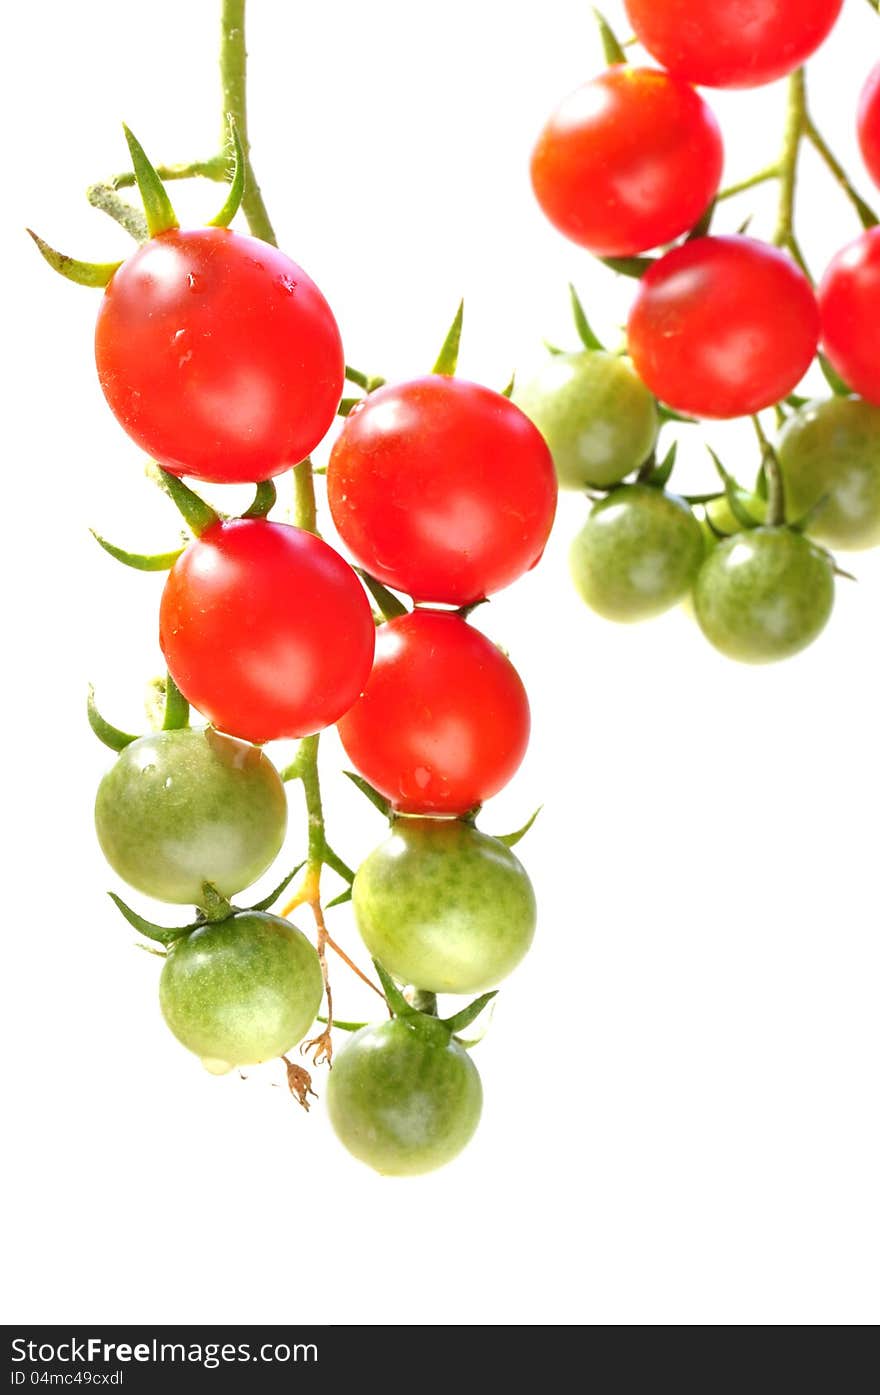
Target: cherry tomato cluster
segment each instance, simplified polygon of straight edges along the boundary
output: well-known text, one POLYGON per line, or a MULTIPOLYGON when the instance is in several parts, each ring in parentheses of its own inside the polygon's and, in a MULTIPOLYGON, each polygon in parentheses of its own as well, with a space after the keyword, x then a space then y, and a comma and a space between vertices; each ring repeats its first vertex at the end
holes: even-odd
MULTIPOLYGON (((571 551, 572 578, 587 604, 605 618, 630 622, 656 615, 689 598, 701 631, 722 654, 747 662, 769 662, 796 654, 818 636, 832 612, 837 567, 827 548, 864 548, 880 542, 880 227, 814 126, 801 65, 831 33, 843 0, 625 0, 636 41, 661 67, 631 65, 604 18, 598 17, 609 68, 569 96, 549 119, 532 152, 532 184, 541 209, 560 232, 638 284, 619 353, 606 352, 572 291, 583 350, 574 354, 556 350, 543 370, 518 390, 515 398, 541 430, 551 449, 561 486, 588 491, 594 506, 571 551), (790 74, 790 108, 785 144, 778 162, 730 190, 720 190, 724 144, 711 108, 695 87, 750 88, 790 74), (719 495, 681 499, 667 490, 676 447, 657 460, 660 428, 684 429, 697 420, 753 417, 762 456, 756 486, 745 490, 718 459, 719 495), (810 141, 848 194, 864 226, 860 237, 836 256, 815 288, 792 224, 799 148, 810 141), (720 201, 773 178, 781 184, 779 226, 772 242, 710 230, 720 201), (834 396, 811 402, 797 391, 817 356, 834 396), (776 437, 759 414, 774 409, 776 437)), ((858 136, 868 171, 880 185, 880 65, 868 77, 858 109, 858 136)))
POLYGON ((311 1077, 286 1056, 307 1035, 326 997, 328 1029, 312 1040, 316 1058, 331 1058, 332 997, 326 971, 326 929, 317 886, 322 865, 343 872, 363 941, 372 956, 392 1020, 358 1030, 329 1077, 328 1108, 338 1135, 351 1152, 384 1173, 421 1173, 454 1157, 475 1131, 482 1105, 480 1079, 459 1036, 528 951, 537 922, 534 892, 509 838, 491 838, 476 828, 476 813, 516 772, 529 742, 529 701, 508 657, 469 621, 469 611, 537 565, 553 524, 558 486, 550 451, 536 427, 507 396, 455 377, 459 316, 432 375, 391 386, 365 380, 362 401, 341 401, 347 371, 335 318, 316 284, 275 245, 229 230, 239 173, 216 225, 182 232, 158 175, 132 134, 127 135, 150 234, 133 256, 110 268, 72 262, 40 244, 45 256, 72 279, 105 286, 94 339, 98 374, 107 402, 127 434, 154 459, 158 481, 178 506, 194 536, 178 553, 143 558, 98 541, 128 566, 169 571, 161 598, 158 636, 167 667, 161 729, 137 738, 107 724, 89 698, 92 728, 119 755, 98 789, 94 822, 108 863, 130 886, 160 901, 196 906, 196 920, 174 930, 151 922, 114 897, 126 920, 161 947, 160 1005, 169 1029, 214 1074, 282 1056, 292 1088, 307 1105, 311 1077), (354 874, 328 848, 320 812, 301 894, 316 913, 319 949, 272 907, 286 886, 246 909, 230 901, 267 871, 283 845, 288 821, 284 779, 261 748, 269 741, 309 738, 335 723, 362 790, 390 817, 391 833, 354 874), (332 518, 362 575, 311 529, 272 520, 276 476, 306 460, 340 414, 346 417, 325 470, 332 518), (255 498, 243 516, 227 518, 183 480, 255 486, 255 498), (436 1015, 436 994, 483 995, 446 1020, 436 1015), (191 707, 209 725, 190 727, 191 707))

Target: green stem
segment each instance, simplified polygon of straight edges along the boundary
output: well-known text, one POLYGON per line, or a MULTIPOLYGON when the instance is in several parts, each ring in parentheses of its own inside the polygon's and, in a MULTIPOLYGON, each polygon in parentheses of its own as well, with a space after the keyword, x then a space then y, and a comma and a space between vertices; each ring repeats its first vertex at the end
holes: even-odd
POLYGON ((717 202, 724 201, 763 184, 776 179, 780 176, 780 168, 777 162, 742 180, 728 186, 721 190, 716 197, 717 202))
POLYGON ((782 148, 778 166, 780 186, 779 207, 773 242, 778 246, 790 249, 793 237, 798 161, 802 141, 806 133, 808 123, 805 72, 801 67, 790 76, 788 88, 788 107, 782 148))
POLYGON ((242 206, 251 234, 265 241, 277 246, 275 234, 251 161, 247 122, 247 55, 245 31, 246 0, 222 0, 220 65, 223 105, 221 144, 225 143, 228 131, 228 116, 234 118, 244 155, 245 167, 245 189, 242 206))
POLYGON ((805 120, 804 135, 811 143, 844 194, 856 211, 864 227, 876 226, 878 220, 877 215, 854 188, 842 166, 808 115, 805 120))
POLYGON ((142 212, 137 209, 119 196, 111 184, 99 182, 89 187, 85 195, 91 205, 111 217, 136 241, 141 243, 147 240, 148 234, 146 220, 142 212))
MULTIPOLYGON (((229 173, 228 159, 224 152, 206 160, 166 165, 156 165, 155 169, 161 180, 165 182, 201 177, 220 182, 227 182, 229 173)), ((113 190, 134 186, 135 180, 133 171, 124 171, 111 177, 103 187, 113 190)))
POLYGON ((777 454, 765 433, 760 418, 753 414, 752 421, 762 452, 762 464, 767 480, 767 526, 783 526, 786 521, 786 507, 784 483, 777 454))
POLYGON ((312 462, 306 457, 293 471, 295 498, 295 509, 294 514, 296 526, 317 535, 317 509, 312 462))

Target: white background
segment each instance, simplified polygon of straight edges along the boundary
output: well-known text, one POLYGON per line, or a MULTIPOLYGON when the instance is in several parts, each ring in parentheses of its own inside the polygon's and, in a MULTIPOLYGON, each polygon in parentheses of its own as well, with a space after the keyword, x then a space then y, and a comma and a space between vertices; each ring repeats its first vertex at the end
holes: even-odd
MULTIPOLYGON (((510 648, 533 694, 534 741, 523 773, 483 816, 489 832, 516 826, 541 799, 547 808, 521 850, 537 884, 543 914, 534 953, 501 995, 492 1032, 476 1054, 486 1088, 485 1118, 472 1148, 445 1172, 403 1183, 377 1178, 340 1151, 319 1102, 307 1118, 277 1085, 275 1069, 215 1081, 166 1033, 155 999, 159 962, 141 954, 103 893, 114 882, 94 847, 90 801, 108 757, 87 731, 82 704, 88 678, 112 721, 142 725, 143 682, 160 668, 154 621, 161 580, 121 570, 87 536, 88 523, 133 549, 172 546, 178 524, 100 399, 90 354, 97 295, 52 277, 20 231, 26 221, 65 251, 101 260, 125 254, 125 235, 83 201, 84 185, 124 163, 123 117, 158 160, 210 154, 217 125, 215 0, 151 0, 150 6, 90 3, 15 6, 7 20, 4 323, 5 608, 3 981, 6 1253, 12 1272, 6 1320, 421 1323, 858 1323, 877 1319, 878 1186, 877 655, 880 573, 877 556, 850 558, 861 583, 841 583, 832 626, 808 654, 776 669, 737 668, 711 652, 682 610, 640 629, 613 628, 585 611, 568 583, 564 552, 585 506, 567 496, 544 567, 478 614, 480 624, 510 648)), ((306 4, 251 0, 252 134, 256 164, 283 244, 318 280, 338 313, 350 362, 394 377, 428 368, 461 293, 467 303, 462 372, 496 386, 540 360, 542 335, 570 343, 565 285, 575 278, 599 330, 614 337, 631 291, 555 234, 533 206, 527 176, 530 143, 553 104, 603 64, 584 1, 306 4)), ((840 29, 815 66, 815 113, 863 182, 852 132, 855 91, 880 50, 880 23, 863 0, 847 0, 840 29)), ((783 116, 783 88, 711 97, 728 136, 728 180, 767 163, 783 116)), ((816 268, 857 227, 813 159, 806 160, 800 236, 816 268)), ((325 743, 330 836, 354 863, 382 836, 380 819, 335 773, 340 751, 325 743)), ((714 427, 709 436, 746 480, 757 465, 749 431, 714 427)), ((191 221, 213 214, 220 190, 212 184, 175 197, 191 221)), ((334 965, 338 1010, 353 1017, 368 1006, 346 969, 334 965)), ((769 229, 771 194, 740 200, 727 226, 757 210, 756 232, 769 229)), ((702 446, 691 436, 682 484, 709 487, 702 446)), ((300 810, 294 806, 288 862, 302 851, 300 810)), ((341 911, 336 932, 357 953, 356 934, 341 911)))

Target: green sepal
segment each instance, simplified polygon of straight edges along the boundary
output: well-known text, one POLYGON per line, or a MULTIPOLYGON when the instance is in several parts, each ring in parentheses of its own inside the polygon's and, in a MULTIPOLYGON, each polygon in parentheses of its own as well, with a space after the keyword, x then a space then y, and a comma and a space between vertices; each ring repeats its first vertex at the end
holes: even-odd
POLYGON ((277 491, 273 480, 261 481, 257 486, 254 499, 249 507, 240 517, 247 519, 261 519, 266 517, 277 502, 277 491))
POLYGON ((345 381, 352 383, 366 391, 370 380, 368 376, 364 373, 351 366, 346 364, 344 371, 345 381))
POLYGON ((256 903, 246 909, 252 912, 266 912, 276 903, 295 877, 306 865, 306 861, 301 861, 269 894, 256 903))
POLYGON ((209 528, 221 521, 221 515, 202 499, 176 476, 153 463, 146 471, 171 499, 189 527, 196 537, 200 536, 209 528))
POLYGON ((659 489, 664 489, 672 474, 676 462, 678 443, 673 442, 662 461, 654 466, 643 482, 659 489))
POLYGON ((162 730, 169 731, 178 730, 188 727, 190 714, 190 704, 180 691, 169 671, 164 679, 164 709, 162 725, 162 730))
POLYGON ((216 216, 208 222, 208 226, 213 227, 227 228, 239 210, 245 189, 246 165, 244 153, 234 117, 230 114, 227 118, 230 139, 233 149, 233 163, 229 189, 225 202, 216 216))
POLYGON ((470 1025, 483 1011, 486 1007, 497 995, 498 990, 494 990, 480 996, 454 1016, 442 1020, 442 1024, 454 1034, 470 1025))
POLYGON ((684 494, 680 496, 689 506, 703 505, 704 506, 724 496, 725 490, 717 490, 709 492, 694 494, 684 494))
POLYGON ((93 263, 73 258, 54 249, 32 230, 25 229, 34 242, 44 259, 53 270, 76 284, 94 288, 105 288, 121 265, 121 261, 110 263, 93 263))
POLYGON ((713 449, 708 445, 707 448, 724 486, 724 491, 733 516, 743 529, 749 530, 760 526, 759 521, 753 518, 745 508, 740 497, 740 488, 734 478, 727 470, 713 449))
POLYGON ((87 715, 89 724, 93 732, 103 744, 118 753, 139 738, 134 735, 127 733, 113 726, 104 719, 96 707, 94 696, 94 688, 90 685, 88 690, 87 707, 87 715))
POLYGON ((508 399, 512 397, 515 387, 516 379, 516 375, 514 371, 511 375, 506 386, 501 391, 500 395, 508 399))
POLYGON ((518 829, 511 833, 503 835, 497 835, 497 841, 503 843, 506 847, 511 848, 518 844, 532 828, 543 808, 543 805, 539 805, 534 811, 525 823, 518 829))
POLYGON ((420 1015, 412 1005, 408 1003, 399 988, 378 960, 373 959, 373 963, 389 1008, 395 1017, 415 1017, 420 1015))
POLYGON ((736 236, 745 236, 747 233, 753 220, 753 215, 749 214, 736 229, 736 236))
POLYGON ((109 892, 110 898, 128 923, 141 934, 147 938, 163 945, 171 945, 178 940, 200 928, 203 922, 199 921, 182 927, 169 928, 160 926, 140 916, 115 893, 109 892))
POLYGON ((545 339, 542 341, 545 348, 552 356, 559 356, 564 355, 567 351, 545 339))
POLYGON ((454 377, 457 368, 463 322, 464 308, 464 300, 459 305, 452 323, 448 331, 435 364, 432 370, 432 374, 454 377))
POLYGON ((222 922, 237 913, 235 908, 226 897, 221 894, 212 883, 205 880, 202 884, 202 899, 198 907, 204 921, 210 923, 222 922))
POLYGON ((408 610, 405 604, 378 580, 365 570, 359 567, 353 568, 361 578, 376 603, 382 616, 386 621, 395 619, 407 614, 408 610))
POLYGON ((177 228, 179 224, 168 194, 158 174, 138 141, 129 128, 123 123, 123 128, 131 159, 135 178, 145 211, 148 233, 152 237, 177 228))
POLYGON ((672 422, 691 425, 698 425, 699 422, 697 418, 679 413, 673 409, 658 401, 656 405, 658 416, 661 422, 667 423, 672 422))
POLYGON ((594 332, 589 322, 578 294, 573 284, 569 282, 569 289, 573 318, 578 335, 585 349, 589 351, 605 352, 605 347, 594 332))
POLYGON ((613 257, 602 257, 598 259, 608 268, 618 274, 639 280, 654 265, 656 258, 634 256, 617 258, 613 257))
POLYGON ((791 530, 800 533, 806 533, 816 519, 825 509, 830 501, 830 495, 826 493, 798 519, 787 525, 791 530))
POLYGON ((155 554, 136 554, 115 546, 98 534, 94 529, 90 529, 91 534, 103 550, 116 560, 129 567, 140 571, 149 572, 166 571, 172 568, 185 549, 184 545, 170 552, 155 554))
POLYGON ((709 205, 702 216, 687 235, 684 242, 690 242, 705 236, 709 233, 716 209, 717 205, 717 201, 713 200, 709 205))
POLYGON ((798 409, 806 405, 810 400, 810 398, 796 393, 791 393, 784 399, 785 403, 795 409, 798 409))
POLYGON ((851 389, 837 372, 824 354, 820 352, 817 357, 820 368, 825 379, 835 396, 847 397, 852 395, 851 389))
POLYGON ((482 597, 478 599, 457 608, 455 613, 461 618, 466 620, 478 607, 491 603, 490 597, 482 597))
MULTIPOLYGON (((354 1022, 341 1020, 334 1017, 332 1024, 333 1028, 352 1033, 359 1031, 370 1024, 363 1022, 354 1022)), ((325 1025, 330 1025, 327 1017, 319 1015, 316 1020, 325 1025)))
POLYGON ((603 15, 597 8, 593 7, 593 14, 599 30, 605 59, 609 66, 626 64, 627 60, 624 50, 611 27, 603 15))
POLYGON ((386 798, 358 773, 345 770, 344 774, 377 809, 387 818, 392 818, 392 809, 390 803, 386 798))
POLYGON ((343 397, 338 405, 336 415, 346 419, 356 407, 366 399, 359 397, 343 397))
POLYGON ((352 897, 352 889, 350 885, 342 892, 325 905, 325 911, 351 901, 352 897))

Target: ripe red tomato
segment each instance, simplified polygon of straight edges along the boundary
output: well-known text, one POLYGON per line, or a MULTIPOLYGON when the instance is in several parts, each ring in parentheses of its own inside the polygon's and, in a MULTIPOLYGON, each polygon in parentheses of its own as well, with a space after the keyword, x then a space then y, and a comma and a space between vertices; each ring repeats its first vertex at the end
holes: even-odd
POLYGON ((727 88, 748 88, 768 83, 789 73, 801 65, 827 37, 840 12, 843 0, 625 0, 626 10, 634 30, 644 47, 665 67, 678 76, 700 85, 727 88))
POLYGON ((867 79, 861 93, 858 107, 857 124, 859 142, 864 162, 873 181, 880 187, 880 62, 872 70, 867 79))
POLYGON ((402 813, 461 815, 496 793, 513 777, 527 749, 530 724, 529 707, 524 687, 513 665, 495 645, 456 614, 432 610, 418 610, 379 627, 374 668, 362 697, 337 725, 345 750, 360 773, 402 813))
POLYGON ((679 411, 709 418, 730 418, 754 413, 781 400, 795 388, 812 361, 818 343, 819 317, 815 298, 807 278, 787 255, 766 244, 743 236, 706 237, 687 243, 664 256, 644 275, 628 321, 629 350, 638 374, 656 396, 679 411))
POLYGON ((160 642, 169 670, 182 693, 219 729, 255 742, 312 734, 337 720, 358 699, 370 673, 376 632, 369 603, 353 570, 329 545, 304 530, 265 520, 238 519, 212 526, 186 549, 169 574, 160 605, 160 642))
POLYGON ((535 565, 543 553, 555 513, 557 487, 552 457, 540 433, 519 408, 500 394, 482 386, 446 376, 434 375, 379 389, 351 414, 334 446, 328 468, 328 495, 335 526, 357 561, 382 582, 421 601, 467 605, 501 589, 535 565))
POLYGON ((719 127, 709 107, 688 84, 659 70, 614 66, 570 95, 552 116, 540 136, 531 159, 532 184, 541 209, 560 232, 598 256, 628 256, 676 239, 697 223, 718 190, 723 164, 723 148, 719 127))
POLYGON ((303 459, 322 440, 334 418, 343 387, 344 365, 340 335, 330 307, 311 279, 283 253, 264 242, 219 227, 185 231, 173 230, 154 237, 124 262, 107 287, 97 321, 95 347, 99 380, 109 405, 126 432, 169 472, 212 482, 257 482, 273 477, 303 459))
POLYGON ((872 403, 880 405, 880 226, 865 231, 833 258, 818 288, 823 347, 831 363, 850 388, 872 403))

